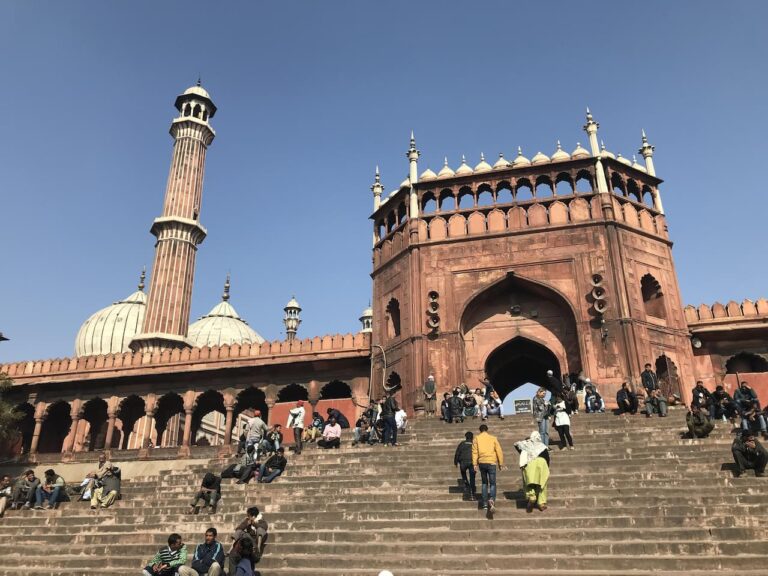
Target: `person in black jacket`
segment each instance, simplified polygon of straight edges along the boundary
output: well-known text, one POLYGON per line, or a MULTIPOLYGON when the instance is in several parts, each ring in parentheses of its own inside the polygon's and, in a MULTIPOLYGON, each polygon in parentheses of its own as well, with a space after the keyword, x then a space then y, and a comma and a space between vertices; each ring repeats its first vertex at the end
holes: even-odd
POLYGON ((692 397, 691 406, 698 406, 701 410, 705 410, 709 412, 710 418, 714 417, 713 409, 714 407, 711 400, 711 392, 705 388, 702 381, 697 381, 695 386, 692 390, 692 397))
POLYGON ((628 383, 624 382, 621 388, 617 393, 616 399, 619 411, 619 414, 625 413, 636 414, 638 409, 638 404, 637 395, 629 389, 628 383))
POLYGON ((737 415, 737 408, 732 398, 729 393, 725 391, 723 385, 718 385, 711 396, 713 413, 714 413, 713 420, 725 419, 727 418, 733 422, 737 415))
POLYGON ((465 435, 465 440, 459 443, 456 449, 454 457, 454 465, 460 467, 461 476, 464 484, 464 491, 466 496, 471 500, 476 500, 476 475, 472 460, 473 433, 468 431, 465 435))
POLYGON ((461 397, 459 388, 455 388, 452 396, 450 399, 450 408, 451 420, 448 422, 462 422, 462 424, 464 420, 463 413, 463 401, 461 397))
POLYGON ((334 418, 339 425, 342 429, 346 429, 350 428, 350 424, 347 418, 337 409, 332 408, 328 408, 326 421, 334 418))
POLYGON ((221 492, 221 477, 209 472, 204 475, 204 476, 199 490, 194 497, 190 505, 189 514, 199 514, 201 506, 210 505, 210 512, 215 513, 217 508, 217 504, 220 498, 221 492), (203 505, 199 504, 202 499, 203 505))
POLYGON ((390 444, 393 446, 398 446, 397 441, 397 428, 395 414, 399 409, 399 407, 393 392, 387 392, 384 400, 381 404, 382 408, 380 417, 384 424, 383 442, 385 445, 390 444))
POLYGON ((747 430, 743 430, 740 436, 735 439, 732 445, 732 452, 736 467, 734 474, 735 478, 741 476, 744 471, 748 469, 755 469, 755 477, 764 477, 766 465, 768 465, 768 452, 758 441, 754 432, 747 430))
POLYGON ((443 396, 443 399, 441 403, 441 410, 442 420, 448 423, 452 423, 451 408, 451 399, 450 394, 446 392, 443 396))
POLYGON ((287 465, 287 461, 284 455, 284 448, 280 447, 268 460, 261 465, 258 483, 270 483, 284 472, 285 468, 287 465))

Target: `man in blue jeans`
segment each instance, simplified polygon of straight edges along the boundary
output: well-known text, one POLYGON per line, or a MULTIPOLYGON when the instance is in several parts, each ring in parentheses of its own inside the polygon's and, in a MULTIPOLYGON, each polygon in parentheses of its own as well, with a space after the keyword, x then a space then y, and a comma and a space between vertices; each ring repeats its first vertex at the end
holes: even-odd
POLYGON ((393 446, 397 446, 397 428, 395 414, 399 409, 399 407, 393 392, 387 392, 386 397, 381 406, 381 418, 384 424, 383 442, 385 445, 390 444, 393 446))
POLYGON ((65 482, 63 478, 55 473, 54 469, 49 469, 45 471, 45 480, 36 488, 36 504, 35 509, 43 509, 43 501, 48 500, 47 509, 51 510, 55 508, 61 496, 65 486, 65 482))
POLYGON ((281 445, 277 450, 269 459, 260 466, 260 471, 258 483, 270 483, 275 479, 282 474, 287 464, 287 461, 284 455, 284 449, 281 445))
POLYGON ((496 478, 497 464, 499 469, 503 469, 503 453, 497 438, 489 434, 487 424, 482 424, 479 429, 480 433, 474 438, 472 448, 472 461, 475 471, 480 471, 482 484, 482 496, 480 505, 482 509, 487 509, 490 516, 495 512, 496 484, 496 478))
POLYGON ((543 387, 538 389, 532 401, 532 410, 533 416, 538 428, 542 443, 549 448, 549 435, 548 430, 550 411, 550 402, 546 398, 547 390, 543 387))

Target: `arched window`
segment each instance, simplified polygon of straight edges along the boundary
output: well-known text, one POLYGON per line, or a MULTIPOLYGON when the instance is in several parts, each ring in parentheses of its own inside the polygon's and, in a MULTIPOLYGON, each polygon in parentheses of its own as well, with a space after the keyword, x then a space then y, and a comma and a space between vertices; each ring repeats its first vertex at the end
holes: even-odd
POLYGON ((323 387, 320 392, 320 399, 325 400, 351 398, 352 394, 349 385, 344 382, 337 380, 333 380, 323 387))
POLYGON ((577 176, 575 187, 576 193, 589 193, 593 192, 593 188, 592 179, 591 175, 585 171, 581 171, 577 176))
POLYGON ((536 182, 535 194, 536 198, 542 198, 549 197, 553 195, 553 189, 552 184, 549 178, 543 177, 539 177, 536 182))
POLYGON ((398 299, 392 298, 387 305, 386 309, 387 323, 387 329, 389 339, 399 337, 401 333, 400 316, 400 309, 398 299))
POLYGON ((645 274, 641 280, 641 292, 646 314, 657 318, 666 319, 666 311, 664 297, 660 284, 651 274, 645 274))
POLYGON ((510 187, 506 183, 497 189, 496 200, 497 203, 500 204, 512 203, 514 200, 512 191, 510 187))
POLYGON ((474 207, 474 196, 472 190, 468 187, 464 187, 459 191, 458 200, 458 205, 459 209, 470 209, 474 207))
POLYGON ((533 191, 532 187, 530 183, 527 179, 523 179, 518 182, 515 191, 515 201, 524 201, 533 199, 533 191))
POLYGON ((308 392, 306 388, 296 383, 292 383, 280 389, 277 398, 277 402, 295 402, 299 400, 308 401, 308 392))
POLYGON ((426 192, 422 197, 422 213, 427 214, 433 213, 436 211, 437 205, 435 197, 432 192, 426 192))
POLYGON ((612 192, 617 195, 626 196, 625 186, 619 174, 614 172, 611 178, 611 182, 612 192))
POLYGON ((574 188, 569 175, 565 173, 562 173, 557 176, 556 185, 556 195, 561 196, 565 196, 574 194, 574 188))
POLYGON ((768 360, 765 358, 756 354, 745 352, 741 352, 728 359, 726 363, 726 373, 745 373, 768 372, 768 360))
POLYGON ((455 198, 451 190, 443 190, 440 195, 440 199, 439 206, 440 211, 446 211, 455 210, 456 206, 455 198))

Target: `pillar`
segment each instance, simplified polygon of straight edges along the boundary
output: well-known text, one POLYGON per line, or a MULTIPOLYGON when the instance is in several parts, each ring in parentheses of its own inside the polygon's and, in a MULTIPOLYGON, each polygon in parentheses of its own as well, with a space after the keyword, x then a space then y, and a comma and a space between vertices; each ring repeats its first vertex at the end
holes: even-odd
POLYGON ((40 416, 41 417, 35 417, 35 424, 32 439, 30 444, 30 448, 29 455, 32 456, 36 454, 38 449, 39 439, 41 433, 42 425, 44 421, 44 417, 40 416))
POLYGON ((108 421, 104 450, 111 450, 112 446, 112 442, 115 428, 116 416, 115 412, 108 412, 108 421))
POLYGON ((226 413, 225 418, 225 424, 223 444, 225 446, 229 446, 231 443, 231 439, 233 423, 234 404, 225 404, 225 409, 226 413))
POLYGON ((72 452, 76 438, 78 431, 78 427, 81 417, 80 411, 74 412, 74 410, 71 414, 72 421, 69 433, 65 439, 61 450, 63 453, 72 452))
POLYGON ((182 443, 182 447, 189 448, 190 445, 193 409, 190 406, 189 408, 185 407, 185 417, 183 438, 182 443))

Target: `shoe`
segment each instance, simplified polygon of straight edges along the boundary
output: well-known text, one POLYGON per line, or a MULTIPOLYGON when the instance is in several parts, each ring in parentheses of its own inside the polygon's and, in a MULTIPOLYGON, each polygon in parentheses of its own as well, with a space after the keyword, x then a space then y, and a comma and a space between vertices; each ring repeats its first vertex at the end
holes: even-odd
POLYGON ((740 470, 737 470, 733 472, 733 476, 734 478, 738 478, 741 477, 742 473, 740 470))
POLYGON ((37 505, 33 508, 36 510, 42 510, 44 509, 42 505, 37 505))
POLYGON ((569 449, 570 450, 575 450, 575 447, 574 446, 570 446, 569 449))
POLYGON ((235 484, 244 484, 246 483, 241 480, 237 480, 235 484))
POLYGON ((97 508, 97 506, 95 505, 91 505, 90 508, 92 510, 96 510, 97 508))
POLYGON ((217 505, 213 505, 211 506, 210 507, 210 512, 211 514, 215 514, 217 511, 217 505))
POLYGON ((29 503, 25 503, 22 508, 22 509, 27 510, 31 509, 31 504, 29 503))
POLYGON ((532 513, 535 506, 535 501, 531 500, 528 500, 526 508, 526 512, 528 513, 532 513))
POLYGON ((495 510, 495 504, 493 499, 492 499, 488 501, 489 510, 492 512, 496 511, 495 510))
POLYGON ((500 416, 500 420, 504 420, 504 417, 502 416, 500 416))
POLYGON ((54 510, 56 506, 49 504, 46 509, 47 510, 54 510))
POLYGON ((758 472, 756 472, 755 475, 757 477, 764 477, 767 475, 763 472, 764 473, 758 472))
POLYGON ((540 511, 543 512, 547 509, 547 505, 545 504, 540 504, 537 506, 540 511))
POLYGON ((200 511, 200 507, 199 506, 195 506, 193 509, 193 514, 198 515, 200 511))

